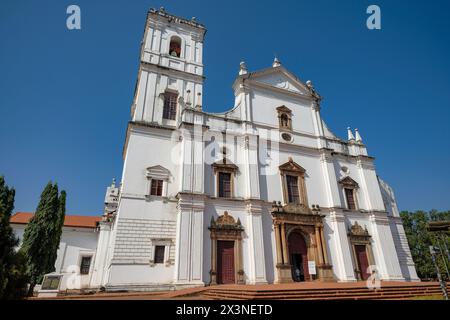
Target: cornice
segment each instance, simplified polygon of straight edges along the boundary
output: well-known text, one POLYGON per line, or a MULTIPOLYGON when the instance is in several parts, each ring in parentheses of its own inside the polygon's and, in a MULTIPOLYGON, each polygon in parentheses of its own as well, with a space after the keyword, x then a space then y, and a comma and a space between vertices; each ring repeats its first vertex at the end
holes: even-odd
MULTIPOLYGON (((203 82, 206 78, 205 76, 192 73, 187 71, 183 71, 164 66, 140 60, 140 67, 145 71, 154 71, 162 75, 169 76, 173 75, 182 79, 196 81, 199 83, 203 83, 203 82)), ((190 63, 188 62, 184 62, 188 64, 190 63)))

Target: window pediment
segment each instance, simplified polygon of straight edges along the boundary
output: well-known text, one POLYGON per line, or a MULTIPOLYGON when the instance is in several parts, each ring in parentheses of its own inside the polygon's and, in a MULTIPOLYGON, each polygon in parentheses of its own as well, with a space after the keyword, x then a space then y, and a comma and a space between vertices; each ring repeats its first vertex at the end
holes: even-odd
POLYGON ((303 175, 306 171, 305 169, 298 164, 294 162, 292 158, 289 158, 289 161, 279 166, 279 168, 280 172, 284 173, 288 173, 296 175, 303 175))
POLYGON ((282 112, 290 114, 292 113, 291 109, 290 109, 287 107, 283 105, 278 107, 275 109, 279 112, 282 112))
POLYGON ((150 167, 149 167, 145 170, 147 170, 146 174, 147 178, 152 179, 158 179, 165 180, 169 180, 170 176, 170 171, 162 166, 158 165, 150 167))
POLYGON ((223 158, 223 159, 216 162, 212 164, 212 168, 213 167, 215 172, 220 171, 222 171, 234 173, 238 170, 238 167, 236 165, 226 158, 223 158))
POLYGON ((348 176, 339 181, 340 184, 345 188, 351 188, 355 189, 360 187, 359 186, 357 182, 348 176))

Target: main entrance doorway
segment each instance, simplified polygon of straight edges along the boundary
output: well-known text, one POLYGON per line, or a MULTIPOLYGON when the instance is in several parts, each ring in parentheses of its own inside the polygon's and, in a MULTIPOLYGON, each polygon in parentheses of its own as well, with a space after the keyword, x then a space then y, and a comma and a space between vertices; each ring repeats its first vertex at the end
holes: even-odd
POLYGON ((303 236, 298 232, 293 231, 288 238, 288 243, 290 262, 291 265, 292 279, 297 282, 302 281, 309 281, 310 279, 308 268, 307 246, 303 236))
POLYGON ((355 252, 359 269, 361 277, 362 280, 366 280, 368 279, 370 275, 368 272, 369 263, 368 260, 366 248, 366 245, 355 245, 355 252))
POLYGON ((235 283, 235 272, 234 249, 234 241, 229 241, 217 240, 217 282, 220 284, 226 284, 235 283))

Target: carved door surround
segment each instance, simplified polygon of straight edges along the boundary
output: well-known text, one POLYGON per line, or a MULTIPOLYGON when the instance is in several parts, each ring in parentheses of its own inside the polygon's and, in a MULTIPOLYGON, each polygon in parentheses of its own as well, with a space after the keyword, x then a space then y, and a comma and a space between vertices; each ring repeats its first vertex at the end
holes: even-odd
POLYGON ((355 268, 354 269, 355 275, 358 280, 364 280, 365 276, 364 275, 368 270, 360 270, 360 256, 361 250, 357 249, 357 246, 364 246, 367 259, 369 265, 375 265, 371 243, 371 237, 367 229, 359 225, 356 220, 353 225, 349 229, 348 235, 352 251, 353 259, 355 268))
MULTIPOLYGON (((323 219, 324 215, 321 216, 319 207, 313 204, 313 211, 307 207, 300 204, 291 204, 283 205, 279 202, 278 204, 274 203, 271 211, 275 234, 277 259, 276 269, 277 273, 277 283, 293 282, 291 270, 292 267, 289 255, 289 249, 287 240, 292 232, 298 232, 302 234, 305 240, 307 247, 307 257, 309 261, 315 261, 317 273, 316 278, 321 281, 333 281, 332 267, 329 263, 326 244, 324 240, 323 225, 323 219)), ((310 276, 307 280, 312 280, 314 279, 310 276)))
POLYGON ((236 221, 226 210, 223 215, 219 216, 216 221, 212 216, 209 228, 211 240, 211 257, 210 284, 214 285, 218 284, 218 279, 217 275, 218 267, 218 241, 230 241, 234 242, 234 270, 235 274, 234 278, 236 284, 244 284, 244 274, 242 260, 242 232, 244 229, 239 219, 236 221))

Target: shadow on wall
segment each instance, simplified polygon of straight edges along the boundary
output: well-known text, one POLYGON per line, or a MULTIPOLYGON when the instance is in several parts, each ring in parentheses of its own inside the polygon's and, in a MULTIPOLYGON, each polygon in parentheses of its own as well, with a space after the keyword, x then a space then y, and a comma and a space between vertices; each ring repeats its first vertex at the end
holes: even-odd
POLYGON ((263 234, 264 248, 265 264, 266 276, 266 280, 270 283, 274 283, 274 258, 273 260, 274 255, 272 243, 272 217, 268 208, 263 208, 262 215, 263 234))
POLYGON ((336 273, 336 266, 333 262, 331 255, 332 249, 336 250, 336 248, 331 248, 328 244, 333 243, 334 231, 333 231, 326 222, 325 220, 323 225, 324 225, 323 229, 325 244, 323 244, 327 246, 327 254, 329 263, 332 264, 332 270, 333 276, 335 280, 339 280, 340 276, 336 273))
POLYGON ((397 253, 397 256, 399 260, 400 268, 403 277, 407 280, 411 280, 411 275, 408 268, 407 263, 408 252, 404 250, 404 249, 401 245, 401 241, 400 237, 399 232, 396 225, 395 224, 390 222, 389 224, 393 238, 394 242, 394 246, 397 253))

